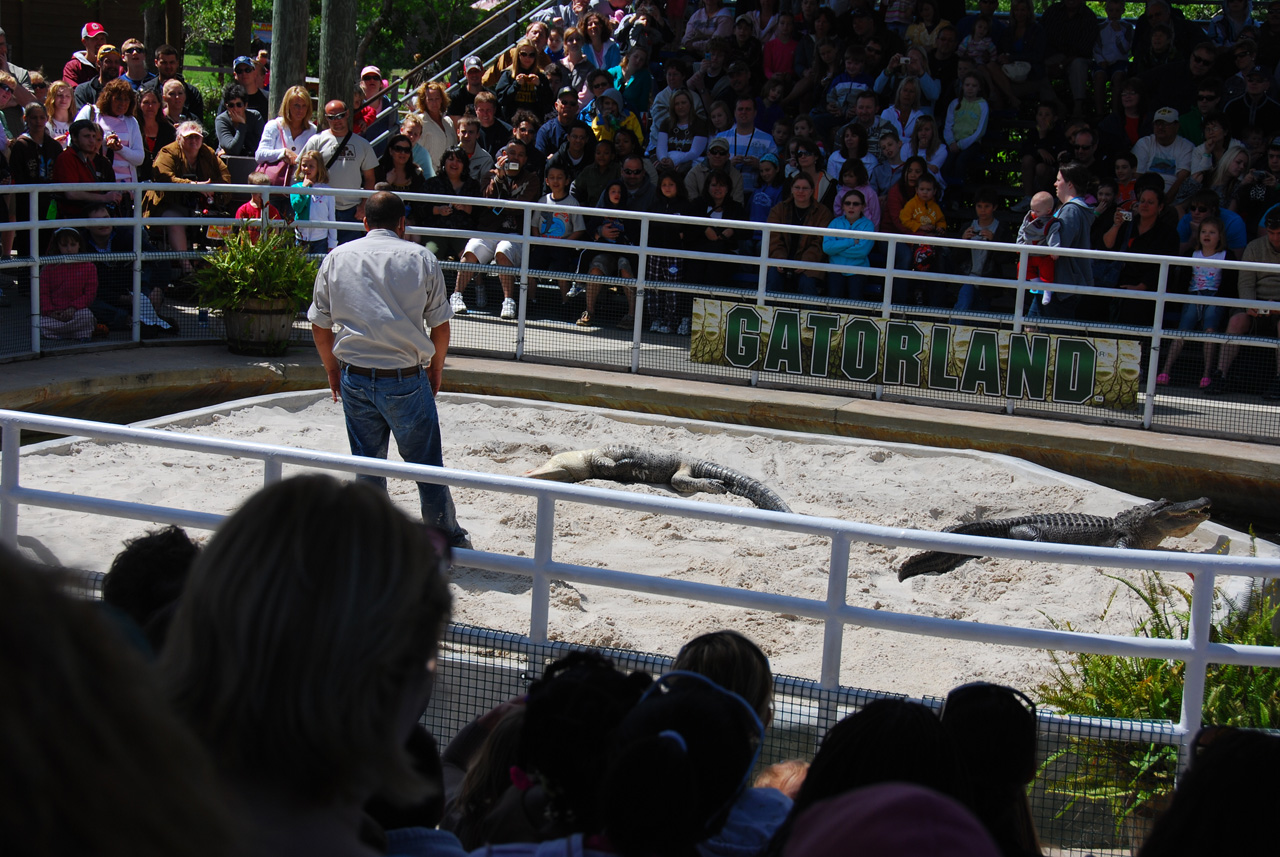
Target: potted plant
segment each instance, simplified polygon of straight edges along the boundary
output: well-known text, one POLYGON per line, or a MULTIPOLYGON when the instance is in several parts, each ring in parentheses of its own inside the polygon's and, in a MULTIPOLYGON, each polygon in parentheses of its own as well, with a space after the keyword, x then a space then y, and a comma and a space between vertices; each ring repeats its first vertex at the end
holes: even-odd
POLYGON ((255 241, 251 230, 241 230, 229 236, 218 250, 207 257, 207 266, 195 274, 199 304, 219 311, 224 318, 228 345, 232 353, 273 356, 285 353, 296 314, 311 301, 318 264, 307 256, 306 248, 297 245, 290 230, 265 227, 255 241))

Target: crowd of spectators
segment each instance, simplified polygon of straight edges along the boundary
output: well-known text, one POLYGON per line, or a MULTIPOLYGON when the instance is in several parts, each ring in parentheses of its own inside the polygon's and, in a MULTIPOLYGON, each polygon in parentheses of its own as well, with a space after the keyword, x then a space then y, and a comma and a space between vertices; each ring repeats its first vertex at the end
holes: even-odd
MULTIPOLYGON (((546 666, 523 693, 476 717, 441 750, 420 720, 441 674, 449 683, 437 706, 481 695, 442 653, 441 638, 450 616, 450 546, 444 532, 412 521, 369 481, 302 475, 275 483, 249 498, 202 547, 172 526, 129 542, 106 574, 101 604, 75 598, 73 578, 0 546, 0 710, 1 839, 20 854, 373 855, 440 857, 523 855, 761 857, 833 857, 854 851, 910 857, 1031 857, 1044 854, 1027 794, 1040 768, 1040 724, 1036 704, 1017 689, 979 681, 950 690, 939 712, 911 699, 885 698, 861 705, 826 732, 814 756, 758 765, 770 729, 804 730, 776 712, 770 660, 757 644, 731 629, 705 633, 684 643, 666 674, 626 673, 599 652, 575 651, 546 666)), ((1209 726, 1197 736, 1189 768, 1138 854, 1142 857, 1267 853, 1266 825, 1208 823, 1226 816, 1261 818, 1280 797, 1272 771, 1280 758, 1280 738, 1263 732, 1209 726)))
MULTIPOLYGON (((1120 0, 1104 2, 1101 16, 1081 0, 1013 0, 1006 15, 990 0, 970 10, 956 0, 748 3, 582 0, 541 10, 515 44, 487 67, 480 57, 466 57, 456 86, 427 82, 414 93, 403 116, 388 108, 386 75, 375 65, 363 68, 351 99, 332 101, 315 117, 305 88, 289 88, 278 116, 267 110, 265 58, 238 57, 217 110, 206 118, 199 92, 182 78, 177 50, 163 44, 151 54, 136 38, 116 49, 101 24, 84 25, 82 45, 55 82, 7 63, 0 33, 0 147, 22 155, 14 171, 28 181, 133 180, 190 183, 219 178, 218 158, 251 157, 272 175, 284 168, 297 184, 449 194, 456 205, 410 205, 409 226, 452 230, 429 239, 438 253, 454 260, 515 269, 522 259, 514 240, 472 239, 465 231, 499 234, 521 231, 520 219, 493 201, 506 198, 618 209, 558 235, 572 217, 551 217, 544 237, 570 237, 579 252, 549 257, 582 275, 636 278, 634 211, 896 234, 898 251, 887 261, 883 240, 828 240, 795 233, 773 233, 764 252, 781 263, 768 272, 770 290, 836 298, 879 299, 883 286, 875 267, 896 266, 894 302, 973 312, 1011 308, 1011 290, 932 281, 929 273, 1014 277, 1013 255, 992 249, 954 251, 928 243, 935 236, 1007 242, 1039 193, 1048 193, 1055 208, 1045 245, 1152 253, 1199 253, 1191 230, 1211 208, 1226 234, 1225 259, 1280 259, 1280 104, 1276 96, 1280 1, 1227 0, 1211 22, 1193 22, 1164 0, 1150 0, 1140 18, 1127 20, 1120 0), (987 167, 1021 159, 1020 187, 995 187, 987 167), (308 150, 322 155, 305 177, 295 163, 308 150), (556 193, 547 177, 554 166, 567 180, 568 193, 556 193), (70 134, 77 119, 90 121, 95 139, 70 134), (848 265, 848 274, 804 267, 814 263, 848 265), (459 163, 471 181, 445 175, 459 163), (75 154, 49 158, 55 143, 75 154), (992 219, 1005 229, 973 228, 992 219)), ((1138 298, 1086 299, 1044 287, 1029 315, 1136 324, 1150 323, 1153 303, 1138 298)), ((1280 298, 1280 275, 1209 276, 1175 265, 1171 292, 1269 301, 1280 298)), ((1061 284, 1152 291, 1157 267, 1063 259, 1051 268, 1061 284)), ((760 231, 677 223, 661 229, 665 246, 752 257, 760 254, 760 231)), ((1169 321, 1196 330, 1274 335, 1277 317, 1261 307, 1233 313, 1190 311, 1174 301, 1169 321)), ((634 325, 633 290, 609 281, 628 298, 621 318, 599 310, 600 282, 582 288, 565 277, 560 294, 584 328, 634 325)), ((501 298, 488 302, 484 277, 460 273, 452 300, 455 313, 487 308, 514 319, 515 272, 500 274, 501 298)), ((191 213, 218 202, 198 192, 150 193, 140 201, 146 213, 191 213)), ((664 309, 645 314, 651 332, 688 333, 688 301, 657 299, 664 309)), ((1206 355, 1200 386, 1209 395, 1227 391, 1232 348, 1206 355)), ((665 257, 652 276, 699 283, 711 266, 665 257)), ((298 240, 320 251, 360 233, 299 228, 298 240)), ((337 221, 357 222, 361 198, 338 195, 333 206, 337 221)), ((73 215, 84 194, 64 193, 40 214, 73 215)), ((136 204, 127 194, 100 194, 116 214, 136 204)), ((301 193, 281 208, 288 219, 311 209, 301 193)), ((169 229, 169 245, 185 250, 183 230, 169 229)), ((1279 364, 1267 397, 1280 398, 1279 364)), ((8 216, 24 218, 26 203, 17 199, 8 216)))

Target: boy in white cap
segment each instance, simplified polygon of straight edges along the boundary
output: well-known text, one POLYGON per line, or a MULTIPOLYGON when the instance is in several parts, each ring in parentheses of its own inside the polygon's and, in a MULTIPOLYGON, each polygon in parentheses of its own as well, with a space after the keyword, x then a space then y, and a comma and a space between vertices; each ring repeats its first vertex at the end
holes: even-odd
POLYGON ((1163 177, 1166 199, 1175 200, 1178 190, 1191 173, 1192 158, 1195 147, 1190 141, 1179 136, 1179 112, 1171 107, 1163 107, 1156 111, 1153 120, 1153 133, 1138 140, 1133 149, 1137 162, 1136 168, 1139 175, 1153 171, 1163 177))

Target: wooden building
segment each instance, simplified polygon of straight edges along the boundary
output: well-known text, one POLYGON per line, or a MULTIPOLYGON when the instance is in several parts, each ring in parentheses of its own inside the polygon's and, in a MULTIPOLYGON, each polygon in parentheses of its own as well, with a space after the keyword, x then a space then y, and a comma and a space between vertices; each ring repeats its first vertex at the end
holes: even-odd
POLYGON ((9 47, 9 59, 22 68, 43 69, 49 79, 60 79, 63 66, 76 50, 81 50, 80 33, 84 23, 99 22, 106 28, 112 44, 118 46, 129 37, 143 38, 144 29, 141 2, 134 0, 0 0, 0 28, 4 29, 9 47))

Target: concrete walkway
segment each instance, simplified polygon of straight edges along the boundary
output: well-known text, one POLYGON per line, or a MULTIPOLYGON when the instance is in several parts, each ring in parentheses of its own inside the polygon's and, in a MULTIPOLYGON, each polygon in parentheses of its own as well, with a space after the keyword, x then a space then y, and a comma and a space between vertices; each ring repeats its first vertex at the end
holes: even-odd
MULTIPOLYGON (((953 448, 971 448, 1007 454, 1141 496, 1183 499, 1209 495, 1218 512, 1269 533, 1280 530, 1276 485, 1280 485, 1280 447, 1017 416, 928 407, 827 394, 801 392, 451 355, 445 373, 445 391, 500 395, 757 426, 953 448)), ((327 382, 317 355, 311 348, 295 346, 285 358, 267 360, 233 355, 223 346, 179 346, 175 345, 75 353, 5 364, 0 372, 0 407, 112 422, 128 422, 265 393, 323 388, 327 382)))

